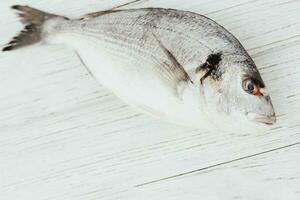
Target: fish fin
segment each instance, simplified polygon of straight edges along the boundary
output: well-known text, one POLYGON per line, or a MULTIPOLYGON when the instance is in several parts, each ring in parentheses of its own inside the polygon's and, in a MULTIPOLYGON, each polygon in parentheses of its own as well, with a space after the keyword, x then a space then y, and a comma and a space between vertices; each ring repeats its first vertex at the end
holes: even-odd
POLYGON ((170 61, 171 61, 172 65, 168 66, 167 71, 172 77, 174 79, 178 82, 184 81, 185 82, 189 82, 193 84, 193 82, 188 74, 185 70, 183 66, 179 63, 175 56, 173 55, 171 51, 166 48, 161 41, 157 38, 155 34, 153 34, 154 37, 163 51, 164 53, 170 61))
POLYGON ((84 19, 88 19, 97 17, 112 13, 121 11, 118 9, 134 3, 141 1, 142 0, 133 0, 135 1, 131 1, 117 6, 111 8, 107 10, 95 12, 89 13, 84 15, 80 18, 81 20, 84 19))
POLYGON ((158 119, 167 119, 167 116, 163 113, 155 109, 143 104, 137 104, 131 103, 129 102, 128 104, 134 107, 139 110, 139 111, 143 113, 154 117, 158 119))
POLYGON ((38 42, 42 39, 41 35, 42 31, 42 27, 45 22, 49 19, 56 17, 60 17, 58 16, 53 14, 47 13, 42 11, 28 6, 15 5, 11 7, 11 8, 18 11, 18 14, 21 19, 20 21, 25 25, 24 29, 16 36, 12 38, 12 40, 1 50, 4 51, 8 51, 16 49, 21 47, 30 45, 38 42))
POLYGON ((83 66, 85 67, 89 75, 90 75, 95 79, 94 75, 92 73, 89 68, 88 68, 86 64, 80 55, 75 49, 74 51, 75 53, 78 58, 83 66))
POLYGON ((80 20, 95 18, 101 16, 112 13, 121 11, 119 10, 104 10, 106 11, 101 11, 89 13, 81 17, 80 20))

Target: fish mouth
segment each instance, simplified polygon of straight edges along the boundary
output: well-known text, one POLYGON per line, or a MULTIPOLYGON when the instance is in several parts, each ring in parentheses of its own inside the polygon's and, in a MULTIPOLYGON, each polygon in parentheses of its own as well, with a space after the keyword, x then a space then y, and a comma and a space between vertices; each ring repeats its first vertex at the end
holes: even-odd
POLYGON ((276 123, 276 117, 275 115, 269 116, 259 115, 255 117, 254 120, 259 123, 262 123, 268 125, 272 125, 276 123))
POLYGON ((249 119, 258 123, 261 123, 267 125, 272 125, 276 123, 276 118, 275 114, 271 115, 263 115, 252 113, 248 113, 247 115, 248 119, 249 119))

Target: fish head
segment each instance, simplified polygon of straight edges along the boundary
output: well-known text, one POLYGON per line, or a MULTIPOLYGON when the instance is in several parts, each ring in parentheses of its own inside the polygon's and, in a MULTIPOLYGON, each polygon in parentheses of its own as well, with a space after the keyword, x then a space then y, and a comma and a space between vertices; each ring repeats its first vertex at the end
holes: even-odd
POLYGON ((241 98, 244 103, 242 104, 243 108, 243 111, 246 116, 248 120, 253 121, 257 123, 262 123, 268 125, 273 125, 276 121, 276 117, 273 105, 268 91, 258 71, 252 72, 246 70, 244 74, 240 78, 242 88, 241 93, 241 98))
MULTIPOLYGON (((273 125, 276 121, 276 117, 270 96, 257 68, 251 58, 243 59, 232 59, 230 56, 230 59, 222 58, 222 60, 218 66, 218 70, 204 81, 202 85, 200 82, 200 95, 203 95, 205 112, 208 116, 210 121, 217 125, 226 124, 229 128, 244 127, 248 125, 260 126, 273 125)), ((200 76, 203 76, 204 72, 202 72, 200 76)))

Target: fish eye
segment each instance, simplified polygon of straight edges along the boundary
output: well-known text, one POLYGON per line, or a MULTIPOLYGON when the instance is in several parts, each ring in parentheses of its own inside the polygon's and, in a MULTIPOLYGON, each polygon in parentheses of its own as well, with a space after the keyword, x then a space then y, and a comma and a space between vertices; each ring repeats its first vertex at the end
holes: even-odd
POLYGON ((261 94, 258 87, 254 82, 254 81, 250 79, 247 79, 243 81, 243 89, 248 93, 252 95, 259 96, 261 96, 261 94))

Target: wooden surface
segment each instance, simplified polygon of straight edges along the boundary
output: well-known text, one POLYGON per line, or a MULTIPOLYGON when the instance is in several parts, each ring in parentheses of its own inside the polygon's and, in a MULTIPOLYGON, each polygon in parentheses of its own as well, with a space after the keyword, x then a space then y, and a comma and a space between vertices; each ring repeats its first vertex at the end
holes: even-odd
MULTIPOLYGON (((164 7, 188 10, 203 14, 215 20, 236 35, 256 62, 266 83, 271 90, 271 94, 278 117, 278 123, 266 132, 254 132, 250 134, 236 133, 228 134, 213 132, 206 132, 170 125, 139 113, 123 103, 91 77, 71 49, 63 46, 36 46, 8 53, 0 53, 0 199, 7 200, 117 200, 121 199, 156 200, 194 200, 198 199, 213 200, 222 199, 268 200, 272 199, 295 200, 300 199, 300 16, 300 0, 200 0, 196 1, 188 0, 142 0, 127 7, 164 7)), ((22 28, 17 18, 9 8, 12 4, 27 4, 47 11, 74 17, 89 12, 111 8, 127 1, 123 0, 70 0, 7 0, 0 2, 0 44, 4 44, 22 28)))

